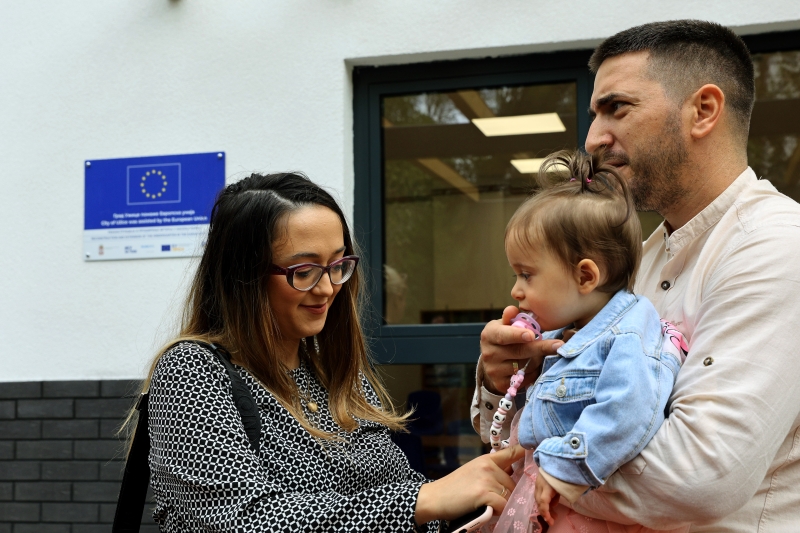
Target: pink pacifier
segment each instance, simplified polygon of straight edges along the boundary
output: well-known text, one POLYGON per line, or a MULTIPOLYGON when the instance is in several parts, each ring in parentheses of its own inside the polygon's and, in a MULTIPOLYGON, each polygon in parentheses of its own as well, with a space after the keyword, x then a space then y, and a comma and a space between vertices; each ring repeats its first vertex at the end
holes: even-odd
POLYGON ((535 340, 541 340, 541 330, 540 326, 533 316, 524 312, 520 312, 512 321, 511 327, 525 328, 534 333, 535 340))

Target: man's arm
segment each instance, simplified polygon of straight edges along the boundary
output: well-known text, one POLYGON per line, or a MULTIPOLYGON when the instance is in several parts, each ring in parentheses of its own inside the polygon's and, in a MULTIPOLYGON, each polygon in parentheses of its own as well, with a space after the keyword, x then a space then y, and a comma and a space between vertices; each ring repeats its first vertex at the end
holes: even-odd
MULTIPOLYGON (((489 443, 489 431, 492 424, 492 418, 502 396, 493 394, 480 384, 483 380, 477 380, 478 385, 474 393, 472 403, 470 407, 470 414, 473 426, 476 432, 480 435, 481 439, 484 443, 489 443)), ((507 415, 506 421, 503 426, 501 437, 503 439, 509 439, 510 424, 517 412, 516 404, 513 404, 507 415)))
MULTIPOLYGON (((501 319, 488 322, 481 334, 481 353, 476 372, 476 387, 470 409, 470 415, 474 428, 481 436, 488 443, 488 429, 492 422, 492 416, 500 400, 504 395, 510 383, 510 378, 513 373, 513 362, 517 362, 519 369, 527 365, 525 379, 520 389, 520 393, 538 377, 542 362, 545 356, 555 354, 557 349, 565 343, 559 340, 535 341, 528 330, 509 326, 512 320, 519 312, 518 308, 511 306, 505 308, 501 319)), ((508 426, 516 411, 516 407, 512 407, 508 414, 503 439, 508 438, 508 426)))
POLYGON ((728 250, 697 290, 703 291, 687 360, 680 371, 673 395, 670 415, 640 456, 609 478, 605 486, 582 497, 573 507, 583 514, 626 523, 631 519, 645 526, 662 529, 686 522, 716 521, 738 510, 756 493, 778 451, 800 413, 800 331, 795 325, 800 312, 800 227, 787 225, 760 229, 746 235, 741 242, 728 242, 728 250))

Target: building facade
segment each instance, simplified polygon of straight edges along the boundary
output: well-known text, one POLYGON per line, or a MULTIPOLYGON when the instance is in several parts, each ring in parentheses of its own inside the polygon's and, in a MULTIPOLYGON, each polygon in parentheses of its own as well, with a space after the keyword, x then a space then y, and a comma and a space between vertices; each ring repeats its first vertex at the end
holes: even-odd
MULTIPOLYGON (((371 294, 367 325, 375 355, 396 401, 416 405, 422 421, 413 442, 403 444, 416 466, 435 478, 483 450, 465 418, 482 324, 512 302, 502 242, 504 224, 528 192, 539 160, 553 150, 582 146, 589 124, 586 112, 593 80, 585 65, 593 46, 609 35, 633 25, 666 19, 699 18, 723 23, 744 36, 755 57, 758 93, 749 144, 750 165, 795 200, 800 198, 800 14, 794 0, 648 3, 620 0, 602 4, 580 0, 554 3, 453 1, 425 2, 243 2, 235 4, 153 0, 133 3, 5 3, 0 12, 0 59, 2 65, 0 137, 3 175, 0 334, 0 533, 108 531, 117 494, 122 452, 116 432, 156 351, 174 334, 195 259, 148 259, 92 262, 83 258, 84 174, 86 160, 224 151, 228 183, 257 171, 301 171, 330 189, 345 207, 361 245, 371 294), (535 117, 520 130, 491 131, 498 118, 535 117)), ((659 219, 642 213, 643 227, 653 229, 659 219)))

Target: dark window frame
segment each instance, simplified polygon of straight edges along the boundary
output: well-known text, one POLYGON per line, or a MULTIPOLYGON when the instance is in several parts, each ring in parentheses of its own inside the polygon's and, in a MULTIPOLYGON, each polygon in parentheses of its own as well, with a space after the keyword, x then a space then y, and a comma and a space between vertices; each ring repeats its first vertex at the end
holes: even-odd
MULTIPOLYGON (((383 288, 383 191, 381 101, 382 96, 454 90, 467 88, 561 82, 575 82, 577 86, 577 118, 578 146, 584 145, 589 126, 588 109, 594 78, 586 67, 592 50, 574 50, 514 56, 373 67, 367 66, 355 67, 353 73, 354 105, 354 234, 361 247, 361 267, 366 276, 365 288, 369 297, 363 324, 375 358, 380 364, 475 363, 479 354, 479 337, 484 324, 400 325, 385 325, 382 320, 384 295, 383 288)), ((765 53, 798 48, 800 30, 791 31, 742 36, 752 53, 765 53)))

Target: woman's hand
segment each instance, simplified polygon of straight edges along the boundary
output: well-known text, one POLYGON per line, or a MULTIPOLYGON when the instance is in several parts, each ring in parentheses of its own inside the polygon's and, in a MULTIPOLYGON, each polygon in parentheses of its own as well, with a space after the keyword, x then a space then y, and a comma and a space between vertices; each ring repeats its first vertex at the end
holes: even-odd
POLYGON ((525 450, 519 446, 513 446, 493 454, 483 455, 462 466, 450 474, 438 480, 423 484, 418 495, 415 513, 415 519, 419 525, 437 519, 451 520, 473 511, 485 505, 492 506, 496 515, 502 511, 510 494, 516 486, 509 474, 513 463, 523 458, 525 450))
POLYGON ((526 387, 538 377, 538 371, 545 356, 554 355, 557 349, 565 343, 560 340, 546 340, 535 341, 533 335, 529 330, 510 326, 512 320, 519 312, 518 307, 510 306, 504 309, 502 319, 488 322, 482 332, 480 344, 481 354, 478 371, 479 377, 483 377, 481 384, 494 394, 504 394, 509 385, 511 375, 514 373, 513 362, 518 362, 518 367, 522 368, 530 360, 521 389, 526 387))

